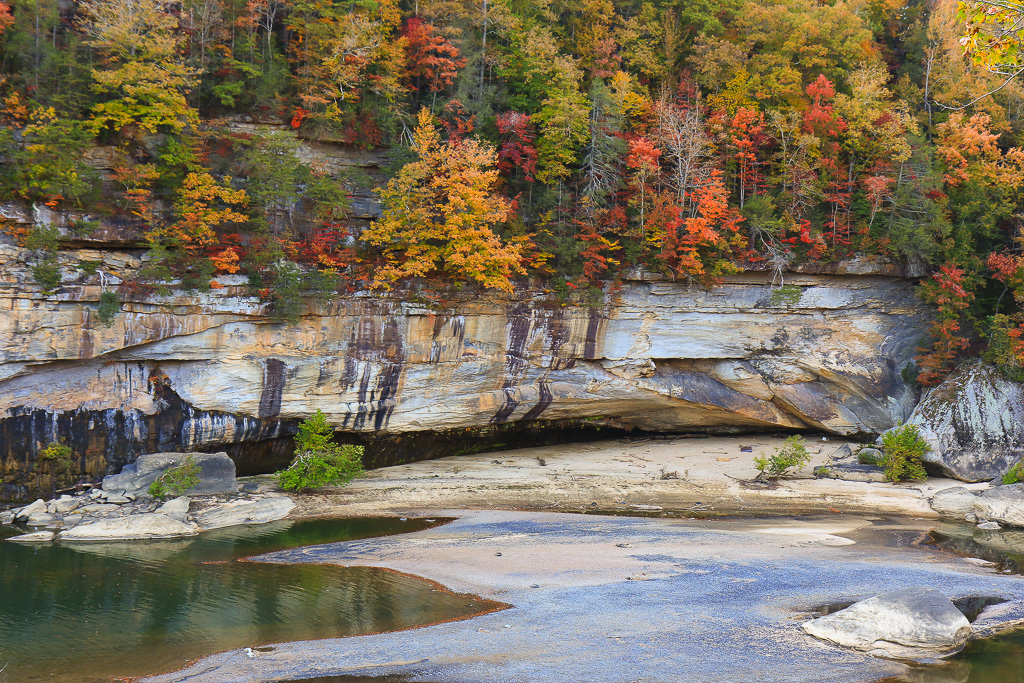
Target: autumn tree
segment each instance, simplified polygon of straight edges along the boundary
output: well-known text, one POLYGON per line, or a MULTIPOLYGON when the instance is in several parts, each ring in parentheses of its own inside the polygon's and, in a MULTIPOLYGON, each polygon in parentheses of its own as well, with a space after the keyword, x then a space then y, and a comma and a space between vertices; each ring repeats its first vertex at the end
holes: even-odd
POLYGON ((492 147, 473 138, 444 143, 426 109, 420 111, 412 149, 416 156, 379 192, 383 205, 383 216, 362 233, 362 240, 380 250, 384 261, 375 278, 374 286, 389 287, 397 280, 409 277, 430 277, 439 275, 456 280, 468 280, 490 288, 512 290, 511 276, 522 272, 523 241, 503 242, 493 230, 508 218, 510 204, 494 192, 498 178, 496 154, 492 147))
POLYGON ((248 217, 237 209, 247 206, 248 199, 244 191, 230 188, 230 177, 219 181, 204 169, 186 175, 175 199, 173 220, 152 225, 146 236, 150 245, 151 255, 148 274, 155 279, 167 280, 179 276, 185 286, 206 289, 209 285, 209 278, 215 271, 234 272, 238 270, 236 253, 223 250, 211 250, 219 243, 218 230, 243 223, 248 217))
POLYGON ((431 108, 436 100, 436 94, 451 85, 457 76, 460 69, 465 66, 466 60, 460 57, 458 49, 443 37, 437 34, 433 25, 417 17, 412 17, 406 21, 402 32, 406 40, 406 51, 408 62, 408 73, 413 82, 413 89, 419 92, 425 91, 432 94, 431 108))
POLYGON ((131 124, 146 132, 169 131, 176 134, 197 124, 196 111, 189 106, 186 98, 195 81, 196 72, 185 64, 182 57, 184 44, 178 18, 169 4, 162 0, 84 0, 80 7, 87 20, 85 24, 89 37, 88 44, 98 51, 102 59, 101 65, 93 70, 94 88, 104 99, 93 108, 92 125, 97 132, 107 130, 120 131, 131 124))

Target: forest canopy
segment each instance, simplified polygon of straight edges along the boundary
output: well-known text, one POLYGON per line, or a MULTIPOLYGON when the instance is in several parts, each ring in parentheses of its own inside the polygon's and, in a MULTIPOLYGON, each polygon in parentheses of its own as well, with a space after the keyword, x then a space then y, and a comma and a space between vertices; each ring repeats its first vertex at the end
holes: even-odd
MULTIPOLYGON (((1021 17, 1002 4, 945 0, 142 0, 11 0, 1 4, 0 181, 9 199, 65 212, 85 231, 104 218, 128 221, 142 228, 149 252, 146 268, 128 286, 138 293, 166 287, 209 289, 217 274, 241 272, 283 318, 298 315, 308 297, 420 278, 430 291, 465 286, 506 290, 532 279, 559 296, 595 301, 622 279, 644 271, 705 287, 742 268, 765 268, 781 288, 787 269, 806 261, 878 260, 924 276, 920 296, 936 307, 935 325, 919 359, 921 382, 937 382, 961 354, 981 350, 1013 376, 1024 377, 1024 234, 1021 217, 1024 176, 1024 101, 1021 17), (349 203, 366 179, 320 166, 299 150, 307 142, 375 150, 391 159, 377 190, 380 214, 369 226, 353 219, 349 203)), ((16 235, 31 252, 33 274, 44 289, 55 289, 58 235, 40 226, 16 235)))

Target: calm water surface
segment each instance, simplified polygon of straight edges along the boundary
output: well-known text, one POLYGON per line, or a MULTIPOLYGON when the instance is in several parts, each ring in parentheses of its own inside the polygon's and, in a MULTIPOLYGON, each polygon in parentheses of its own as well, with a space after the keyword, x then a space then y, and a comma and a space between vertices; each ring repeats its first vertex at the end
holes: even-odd
POLYGON ((373 568, 236 562, 239 558, 286 548, 411 531, 434 526, 426 521, 366 518, 275 523, 207 532, 195 539, 122 543, 84 543, 35 547, 1 540, 12 533, 0 530, 0 669, 0 683, 17 683, 37 681, 95 683, 116 676, 140 675, 176 669, 199 656, 225 650, 285 641, 355 635, 406 628, 479 613, 489 608, 488 602, 440 591, 430 582, 373 568))

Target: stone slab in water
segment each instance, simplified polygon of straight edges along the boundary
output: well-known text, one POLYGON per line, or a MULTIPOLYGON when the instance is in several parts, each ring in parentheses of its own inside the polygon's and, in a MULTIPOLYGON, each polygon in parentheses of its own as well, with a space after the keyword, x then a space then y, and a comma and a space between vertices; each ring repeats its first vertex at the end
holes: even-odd
POLYGON ((149 486, 162 474, 168 470, 183 463, 191 456, 200 467, 199 484, 186 492, 195 495, 237 493, 238 484, 235 474, 235 464, 225 452, 215 453, 158 453, 142 455, 133 463, 125 466, 119 474, 106 476, 103 480, 103 491, 136 495, 147 494, 149 486))
POLYGON ((38 532, 23 534, 8 538, 9 541, 21 543, 46 543, 51 542, 54 538, 54 533, 50 531, 38 531, 38 532))
POLYGON ((269 522, 284 518, 295 506, 294 500, 286 496, 275 496, 256 500, 238 500, 229 502, 204 511, 196 515, 196 523, 205 530, 214 529, 243 524, 253 524, 269 522))
POLYGON ((1000 486, 981 492, 975 499, 974 513, 977 517, 1016 527, 1024 527, 1024 484, 1015 484, 1013 485, 1000 486))
POLYGON ((59 537, 59 541, 88 541, 134 539, 169 538, 193 536, 198 532, 192 527, 162 514, 144 513, 121 518, 107 519, 80 525, 61 533, 59 537))
POLYGON ((944 595, 936 590, 908 588, 874 597, 858 602, 843 610, 806 622, 802 626, 804 631, 815 637, 877 656, 901 659, 917 659, 948 655, 961 650, 971 633, 970 623, 960 610, 944 595))

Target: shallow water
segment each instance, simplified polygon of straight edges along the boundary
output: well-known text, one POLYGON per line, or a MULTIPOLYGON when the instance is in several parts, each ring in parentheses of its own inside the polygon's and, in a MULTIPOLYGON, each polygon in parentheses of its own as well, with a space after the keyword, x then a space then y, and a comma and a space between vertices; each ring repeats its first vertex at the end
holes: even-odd
POLYGON ((175 669, 200 656, 224 650, 288 641, 354 635, 401 629, 480 613, 492 606, 485 601, 440 590, 431 582, 375 568, 236 562, 240 558, 291 547, 419 530, 434 525, 423 520, 358 518, 285 522, 217 530, 193 539, 121 543, 87 543, 32 546, 0 541, 0 669, 0 683, 17 683, 37 681, 97 683, 113 676, 133 676, 175 669))

